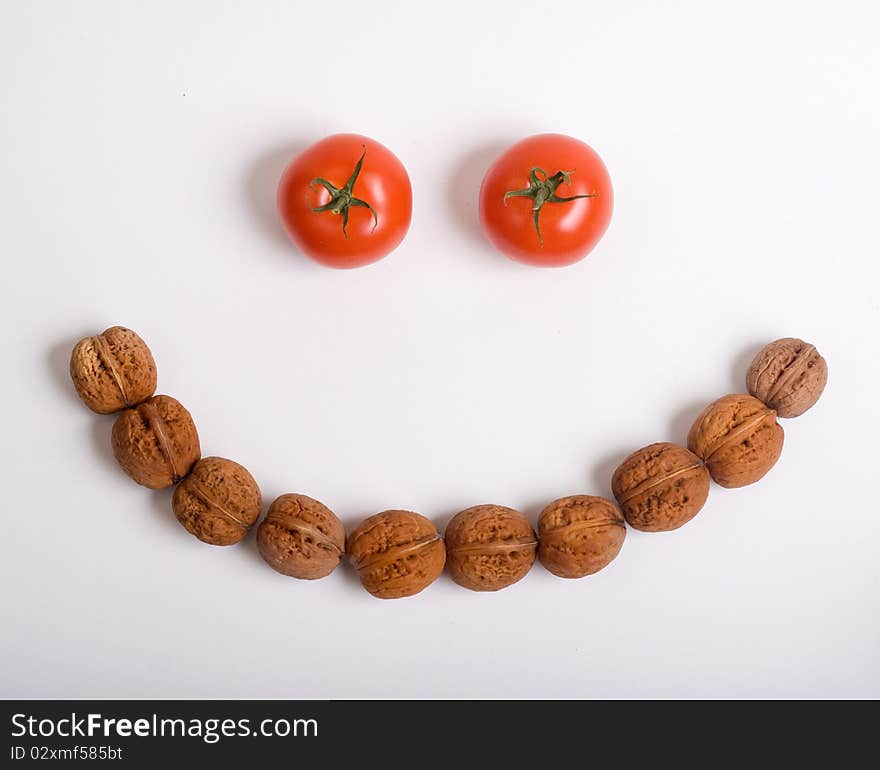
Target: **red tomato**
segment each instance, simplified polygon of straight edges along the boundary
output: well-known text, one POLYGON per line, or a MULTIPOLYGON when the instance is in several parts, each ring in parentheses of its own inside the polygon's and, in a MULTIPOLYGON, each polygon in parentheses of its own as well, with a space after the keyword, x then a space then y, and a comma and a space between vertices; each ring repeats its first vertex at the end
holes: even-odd
POLYGON ((337 134, 325 138, 297 155, 282 174, 277 195, 277 205, 285 229, 296 245, 307 255, 321 264, 338 268, 358 267, 381 259, 399 245, 409 228, 412 206, 411 186, 406 170, 396 156, 380 143, 357 134, 337 134))
POLYGON ((511 147, 496 160, 484 177, 480 193, 480 221, 485 234, 497 249, 514 259, 537 266, 564 266, 580 260, 596 245, 608 226, 613 208, 613 193, 608 172, 597 153, 581 141, 560 134, 541 134, 524 139, 511 147))

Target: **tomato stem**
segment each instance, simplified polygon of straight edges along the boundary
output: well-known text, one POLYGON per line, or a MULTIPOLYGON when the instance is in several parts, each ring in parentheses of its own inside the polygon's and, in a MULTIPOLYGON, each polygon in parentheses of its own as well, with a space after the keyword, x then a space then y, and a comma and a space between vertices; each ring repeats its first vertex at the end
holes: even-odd
POLYGON ((342 216, 342 229, 344 237, 348 239, 347 227, 350 207, 365 207, 371 212, 373 219, 372 231, 376 229, 378 222, 378 217, 374 208, 364 200, 354 196, 353 187, 361 171, 366 152, 365 145, 362 145, 362 153, 346 183, 342 188, 338 188, 326 179, 322 177, 316 177, 310 181, 310 187, 314 190, 317 185, 324 187, 330 195, 330 201, 326 204, 311 208, 314 213, 330 212, 342 216))
POLYGON ((538 167, 532 167, 529 174, 529 186, 523 189, 506 192, 504 196, 505 207, 509 198, 516 197, 527 197, 533 200, 532 212, 534 224, 538 237, 540 246, 543 247, 543 239, 540 227, 539 215, 541 209, 545 203, 567 203, 578 199, 598 197, 598 193, 586 194, 580 194, 572 196, 560 196, 555 193, 560 184, 570 184, 570 177, 575 172, 559 171, 548 178, 546 171, 538 167))

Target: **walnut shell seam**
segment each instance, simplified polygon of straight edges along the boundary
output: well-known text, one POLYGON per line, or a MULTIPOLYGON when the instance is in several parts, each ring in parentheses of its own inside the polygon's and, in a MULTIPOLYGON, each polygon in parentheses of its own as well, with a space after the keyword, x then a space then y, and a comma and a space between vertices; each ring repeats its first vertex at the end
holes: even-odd
POLYGON ((187 483, 186 491, 200 500, 207 506, 239 526, 247 532, 253 527, 253 523, 249 525, 233 514, 215 500, 204 486, 192 477, 187 483))
POLYGON ((97 335, 91 338, 96 351, 101 362, 109 372, 119 391, 123 402, 126 406, 130 406, 131 403, 125 390, 122 377, 118 370, 115 359, 103 335, 97 335))
POLYGON ((169 465, 172 473, 173 483, 178 483, 184 476, 178 472, 174 457, 174 453, 165 430, 165 424, 158 411, 157 407, 152 403, 145 402, 137 407, 148 423, 154 430, 159 448, 169 465))
MULTIPOLYGON (((808 367, 810 358, 817 350, 814 345, 808 344, 803 349, 796 354, 795 360, 784 372, 767 395, 767 401, 773 401, 781 390, 793 379, 808 367)), ((772 362, 772 357, 765 367, 765 371, 772 362)))
POLYGON ((551 529, 541 533, 540 539, 545 542, 555 536, 567 539, 570 534, 584 530, 608 526, 618 526, 625 529, 625 524, 623 519, 607 518, 609 519, 585 520, 578 520, 562 526, 551 529))
MULTIPOLYGON (((619 504, 623 505, 638 496, 646 492, 651 489, 688 472, 703 467, 703 462, 696 462, 655 479, 647 479, 634 487, 629 492, 617 499, 619 504)), ((716 451, 722 447, 720 446, 708 454, 707 458, 716 451)))
POLYGON ((776 413, 775 411, 765 406, 765 410, 742 424, 736 429, 721 437, 721 440, 707 451, 703 459, 708 463, 715 454, 727 446, 738 441, 744 436, 750 435, 757 427, 769 417, 774 418, 776 413))
POLYGON ((290 532, 310 537, 319 542, 319 547, 329 547, 329 550, 335 551, 341 556, 344 552, 334 541, 319 529, 299 522, 290 524, 279 521, 278 517, 270 515, 266 517, 265 523, 274 525, 290 532))
POLYGON ((538 543, 535 539, 524 540, 478 543, 471 543, 459 545, 448 549, 448 554, 461 554, 474 553, 482 555, 487 555, 492 552, 506 552, 537 547, 538 543))
POLYGON ((393 563, 401 558, 401 557, 417 551, 435 542, 442 540, 439 533, 429 538, 412 543, 402 548, 393 546, 387 550, 372 555, 374 558, 368 558, 359 562, 355 561, 354 565, 359 574, 365 571, 378 566, 385 566, 393 563))

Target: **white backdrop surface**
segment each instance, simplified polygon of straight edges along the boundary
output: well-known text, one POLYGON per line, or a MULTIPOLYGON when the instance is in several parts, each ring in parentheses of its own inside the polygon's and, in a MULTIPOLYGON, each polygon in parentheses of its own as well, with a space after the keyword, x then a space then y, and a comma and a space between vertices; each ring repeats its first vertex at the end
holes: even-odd
POLYGON ((387 697, 880 696, 879 521, 876 500, 880 148, 880 10, 871 2, 460 3, 358 2, 1 2, 0 16, 0 255, 2 259, 3 553, 0 563, 0 695, 91 697, 387 697), (787 439, 779 465, 760 483, 737 491, 714 487, 704 512, 678 533, 630 534, 617 561, 595 577, 564 582, 537 566, 520 584, 497 594, 468 593, 444 577, 417 598, 385 603, 367 596, 347 566, 319 583, 285 579, 262 564, 252 539, 227 550, 205 546, 181 530, 170 511, 170 495, 138 488, 117 469, 109 449, 110 420, 79 405, 65 371, 75 340, 117 323, 137 329, 151 345, 159 366, 159 390, 181 399, 197 420, 204 453, 232 457, 255 473, 267 502, 290 490, 323 499, 349 526, 386 507, 417 509, 442 527, 457 510, 483 501, 511 505, 533 518, 554 497, 577 493, 609 494, 610 473, 626 453, 655 440, 681 441, 697 412, 714 397, 742 390, 746 364, 764 342, 791 334, 814 342, 830 363, 830 384, 816 409, 784 424, 787 439), (372 267, 339 273, 309 263, 286 241, 273 211, 274 187, 284 164, 298 149, 335 131, 359 131, 388 144, 406 164, 414 185, 414 223, 401 249, 372 267), (517 138, 548 129, 581 137, 601 152, 615 185, 616 210, 609 232, 589 259, 560 271, 524 267, 491 252, 474 218, 479 181, 492 157, 517 138))

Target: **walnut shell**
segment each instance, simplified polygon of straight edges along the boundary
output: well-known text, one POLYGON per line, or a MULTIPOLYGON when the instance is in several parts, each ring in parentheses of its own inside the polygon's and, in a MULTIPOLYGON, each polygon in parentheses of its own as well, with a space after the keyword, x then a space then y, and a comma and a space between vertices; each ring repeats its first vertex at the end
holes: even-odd
POLYGON ((70 375, 79 397, 89 409, 101 414, 109 414, 140 403, 155 393, 157 378, 156 366, 152 355, 146 344, 135 332, 120 326, 114 326, 97 335, 80 340, 72 350, 70 362, 70 375))
POLYGON ((204 543, 223 546, 235 544, 242 540, 258 518, 262 505, 260 490, 255 480, 244 467, 230 460, 217 457, 208 457, 198 461, 190 473, 175 489, 172 500, 173 510, 179 522, 192 534, 204 543))
POLYGON ((814 346, 795 338, 783 338, 769 344, 760 351, 750 365, 746 379, 749 393, 777 412, 778 417, 787 418, 800 416, 814 405, 822 394, 827 381, 827 364, 814 346))
POLYGON ((136 407, 120 413, 113 426, 111 438, 113 452, 122 469, 136 482, 153 489, 162 489, 175 484, 188 474, 201 455, 197 431, 190 414, 179 402, 170 396, 159 395, 150 398, 136 407))
POLYGON ((417 513, 399 510, 390 510, 372 516, 363 521, 349 536, 347 550, 365 589, 374 596, 385 599, 400 598, 417 594, 433 582, 442 573, 446 558, 444 543, 432 522, 417 513))
POLYGON ((651 444, 628 456, 617 469, 612 478, 612 491, 629 525, 641 531, 654 532, 675 530, 690 520, 701 510, 708 496, 710 481, 709 473, 698 456, 681 446, 666 442, 651 444))
POLYGON ((618 555, 626 536, 626 529, 623 516, 612 502, 600 497, 584 495, 575 495, 555 500, 544 509, 538 518, 539 550, 538 554, 541 562, 548 571, 562 578, 580 578, 597 572, 605 567, 618 555))
POLYGON ((320 502, 304 495, 294 494, 284 494, 277 498, 270 507, 266 517, 261 523, 257 532, 258 549, 264 560, 274 569, 284 575, 302 579, 317 579, 329 575, 339 564, 345 552, 345 527, 332 511, 320 502))
POLYGON ((758 481, 771 469, 781 454, 784 436, 783 430, 776 420, 776 412, 757 399, 747 395, 733 394, 722 397, 708 406, 695 421, 688 435, 688 448, 704 461, 713 479, 721 486, 731 488, 744 486, 758 481))
POLYGON ((450 522, 445 531, 448 570, 452 579, 461 586, 476 591, 496 591, 516 583, 528 573, 536 557, 537 538, 527 518, 520 512, 503 506, 490 504, 474 506, 456 514, 450 522))

